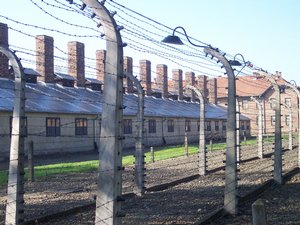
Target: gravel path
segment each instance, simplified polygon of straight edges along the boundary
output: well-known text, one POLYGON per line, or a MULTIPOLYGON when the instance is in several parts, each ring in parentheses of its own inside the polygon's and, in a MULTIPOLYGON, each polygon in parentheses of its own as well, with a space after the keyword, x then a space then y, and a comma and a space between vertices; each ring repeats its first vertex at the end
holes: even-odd
MULTIPOLYGON (((143 197, 133 197, 126 200, 122 207, 127 216, 121 221, 125 224, 193 224, 214 210, 222 206, 223 202, 224 182, 224 171, 219 171, 187 183, 181 184, 164 191, 150 192, 146 193, 143 197)), ((96 173, 84 173, 80 174, 54 176, 33 183, 25 182, 25 216, 27 220, 55 212, 63 209, 67 209, 87 203, 93 202, 96 188, 96 173)), ((189 176, 197 173, 197 155, 193 155, 188 157, 184 157, 155 162, 147 165, 146 187, 168 182, 189 176)), ((265 181, 271 178, 271 171, 273 162, 271 158, 267 158, 240 164, 239 181, 238 186, 239 195, 242 196, 260 185, 265 181)), ((57 224, 61 225, 68 224, 94 224, 94 208, 71 216, 62 218, 56 221, 51 221, 41 224, 57 224)), ((226 159, 223 151, 217 152, 208 152, 209 171, 224 165, 222 160, 226 159)), ((126 167, 123 176, 123 193, 133 192, 133 167, 126 167)), ((283 171, 285 172, 297 165, 297 152, 294 150, 285 152, 284 156, 285 164, 283 171)), ((0 224, 4 224, 5 196, 5 190, 1 190, 0 195, 0 224)), ((255 151, 245 147, 242 151, 242 159, 252 158, 257 155, 255 151)))

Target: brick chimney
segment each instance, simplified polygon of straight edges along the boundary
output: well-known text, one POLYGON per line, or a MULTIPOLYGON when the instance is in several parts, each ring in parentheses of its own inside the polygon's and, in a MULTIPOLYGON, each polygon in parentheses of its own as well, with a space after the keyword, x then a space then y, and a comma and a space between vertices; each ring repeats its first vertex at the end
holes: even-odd
POLYGON ((217 79, 215 78, 210 78, 208 81, 207 85, 208 87, 208 99, 210 103, 217 104, 217 79))
POLYGON ((156 67, 157 78, 156 76, 157 87, 162 93, 162 97, 164 98, 168 98, 168 70, 167 65, 162 64, 158 64, 156 67))
POLYGON ((36 37, 36 68, 37 72, 42 76, 37 78, 39 79, 37 80, 43 81, 47 83, 54 83, 54 42, 53 37, 48 36, 44 35, 39 35, 37 36, 36 37))
MULTIPOLYGON (((9 61, 7 57, 4 54, 0 53, 0 77, 4 77, 8 78, 12 77, 9 74, 9 61)), ((8 47, 8 28, 7 24, 1 23, 0 24, 0 44, 5 47, 8 47)))
MULTIPOLYGON (((123 65, 124 71, 125 75, 126 73, 133 74, 133 59, 130 57, 125 56, 123 59, 124 67, 123 65)), ((133 81, 127 77, 126 78, 125 77, 123 81, 123 85, 126 89, 126 92, 129 93, 133 93, 134 90, 133 85, 133 81)))
POLYGON ((208 101, 206 100, 208 95, 207 82, 207 76, 203 75, 199 75, 198 77, 197 75, 197 85, 200 90, 202 93, 204 97, 206 103, 208 101))
POLYGON ((151 96, 151 61, 145 60, 140 60, 139 63, 139 69, 141 84, 144 89, 146 89, 146 94, 147 96, 151 96))
MULTIPOLYGON (((195 84, 195 73, 193 72, 186 72, 185 75, 185 86, 187 85, 194 86, 195 84)), ((194 102, 195 100, 195 95, 194 91, 189 90, 185 90, 185 93, 189 95, 190 97, 191 95, 191 101, 194 102)))
POLYGON ((84 46, 85 48, 84 44, 79 42, 74 41, 72 42, 68 42, 68 73, 76 79, 77 79, 76 83, 78 87, 84 87, 85 85, 85 61, 84 56, 85 58, 84 46))
POLYGON ((105 65, 106 57, 106 50, 97 50, 96 53, 96 79, 102 82, 103 84, 104 82, 105 65))
POLYGON ((174 91, 178 93, 178 100, 183 100, 183 91, 182 74, 182 70, 180 69, 173 69, 172 72, 174 91))

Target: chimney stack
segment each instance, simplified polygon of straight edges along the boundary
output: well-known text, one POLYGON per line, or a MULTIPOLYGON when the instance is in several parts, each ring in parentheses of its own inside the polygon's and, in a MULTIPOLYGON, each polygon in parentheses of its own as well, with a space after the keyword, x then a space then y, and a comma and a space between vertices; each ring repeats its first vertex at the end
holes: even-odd
POLYGON ((106 57, 106 50, 97 50, 96 53, 96 79, 102 82, 103 84, 104 82, 105 65, 106 57))
MULTIPOLYGON (((133 75, 133 61, 132 57, 129 57, 125 56, 123 60, 124 66, 123 65, 125 76, 126 74, 127 73, 128 73, 132 75, 133 75)), ((134 91, 133 82, 129 77, 125 77, 123 81, 123 85, 126 89, 126 92, 129 93, 133 93, 134 91)))
MULTIPOLYGON (((193 72, 186 72, 185 75, 185 86, 187 85, 194 86, 195 84, 195 73, 193 72)), ((191 95, 191 101, 194 102, 195 102, 195 95, 194 91, 189 90, 185 90, 185 93, 189 95, 190 97, 191 95)))
POLYGON ((54 83, 54 42, 53 37, 48 36, 44 35, 39 35, 37 36, 36 37, 36 68, 37 72, 42 76, 37 78, 39 79, 37 80, 43 81, 47 83, 54 83))
POLYGON ((180 69, 173 69, 172 71, 173 77, 174 91, 178 93, 178 100, 183 100, 183 91, 182 74, 182 70, 180 69))
POLYGON ((208 81, 208 98, 210 103, 217 104, 217 79, 215 78, 210 78, 208 81))
POLYGON ((79 42, 74 41, 72 42, 68 42, 68 71, 69 75, 73 76, 73 77, 78 80, 76 82, 78 87, 84 87, 85 85, 85 62, 84 58, 85 58, 84 48, 84 44, 79 42))
POLYGON ((157 87, 162 93, 162 97, 164 98, 168 98, 168 76, 167 65, 162 64, 158 64, 156 68, 157 77, 156 79, 157 83, 157 87))
MULTIPOLYGON (((9 61, 7 57, 4 54, 0 53, 0 77, 4 77, 9 78, 11 77, 9 73, 9 61)), ((0 24, 0 44, 5 47, 8 47, 8 28, 7 24, 1 23, 0 24)))
POLYGON ((141 84, 142 85, 145 90, 146 88, 146 94, 147 96, 151 96, 152 92, 151 94, 151 61, 145 60, 141 60, 139 61, 139 65, 140 71, 139 69, 141 84))
POLYGON ((207 102, 207 97, 208 93, 207 86, 207 76, 203 75, 199 75, 197 78, 197 85, 203 95, 205 102, 207 102))

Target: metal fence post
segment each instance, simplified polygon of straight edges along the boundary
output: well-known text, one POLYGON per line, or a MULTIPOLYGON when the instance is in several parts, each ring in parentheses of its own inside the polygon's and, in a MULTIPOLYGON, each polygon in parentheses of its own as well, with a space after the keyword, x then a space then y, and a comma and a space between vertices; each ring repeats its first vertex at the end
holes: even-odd
POLYGON ((13 69, 14 73, 15 81, 15 91, 13 113, 10 152, 9 171, 7 189, 7 201, 6 206, 5 225, 15 224, 13 225, 23 224, 24 218, 24 150, 24 143, 25 109, 25 79, 21 63, 15 54, 11 51, 5 46, 0 45, 0 52, 6 56, 9 60, 13 69))
POLYGON ((236 79, 232 68, 229 62, 224 55, 220 53, 217 49, 213 49, 209 47, 205 47, 204 50, 205 53, 213 56, 220 60, 226 71, 228 78, 228 99, 227 116, 226 149, 226 155, 225 178, 224 205, 225 211, 232 215, 237 215, 237 174, 236 151, 236 105, 236 79))
POLYGON ((262 159, 264 155, 263 152, 263 110, 262 105, 256 98, 252 97, 250 98, 257 104, 259 112, 258 113, 258 138, 257 142, 258 146, 258 156, 261 160, 262 159))
POLYGON ((100 2, 96 0, 82 0, 83 3, 87 5, 100 20, 105 35, 107 52, 105 66, 104 87, 102 109, 102 117, 99 154, 99 168, 97 182, 98 186, 96 192, 97 197, 96 201, 95 224, 98 225, 102 224, 113 225, 121 224, 121 217, 125 215, 121 211, 122 189, 122 157, 123 124, 123 44, 118 27, 109 10, 104 7, 104 1, 100 2))

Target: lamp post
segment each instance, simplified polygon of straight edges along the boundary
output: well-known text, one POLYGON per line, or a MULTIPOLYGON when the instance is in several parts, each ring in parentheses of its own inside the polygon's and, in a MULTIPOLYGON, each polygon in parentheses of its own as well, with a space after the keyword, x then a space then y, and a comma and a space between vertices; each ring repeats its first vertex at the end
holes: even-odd
POLYGON ((226 71, 228 78, 228 98, 227 119, 226 146, 227 146, 226 150, 225 183, 224 204, 224 208, 226 212, 232 215, 237 215, 237 172, 236 133, 236 85, 234 72, 231 65, 241 65, 237 60, 228 61, 224 55, 217 49, 207 45, 198 45, 191 42, 184 28, 179 26, 173 30, 173 35, 169 35, 161 41, 165 43, 172 44, 183 45, 183 43, 178 36, 174 36, 177 29, 182 29, 186 38, 190 44, 196 47, 204 48, 204 52, 208 55, 215 57, 221 62, 226 71))

